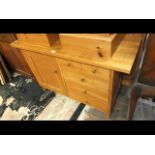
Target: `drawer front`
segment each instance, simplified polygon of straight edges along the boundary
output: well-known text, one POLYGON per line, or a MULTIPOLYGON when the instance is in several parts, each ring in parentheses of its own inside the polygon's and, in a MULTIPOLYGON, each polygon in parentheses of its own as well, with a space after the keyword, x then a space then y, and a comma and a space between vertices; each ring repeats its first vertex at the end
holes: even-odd
POLYGON ((78 63, 73 62, 71 61, 59 59, 57 59, 58 62, 60 66, 63 73, 63 76, 66 77, 69 75, 66 73, 71 72, 81 73, 82 71, 82 65, 81 65, 78 63))
POLYGON ((109 102, 105 100, 105 98, 97 94, 97 92, 94 92, 89 89, 88 88, 78 84, 78 83, 72 81, 66 80, 66 84, 69 96, 72 98, 77 100, 81 102, 89 105, 98 109, 102 111, 107 111, 108 103, 109 102))
POLYGON ((96 67, 78 63, 64 60, 57 59, 59 65, 62 73, 65 80, 69 96, 80 101, 88 104, 95 107, 100 109, 106 106, 108 102, 109 92, 110 75, 110 71, 108 70, 96 67))
POLYGON ((88 103, 88 101, 86 93, 87 90, 78 84, 72 81, 66 80, 65 80, 67 88, 67 89, 69 96, 81 102, 88 103))
POLYGON ((96 57, 98 57, 98 56, 102 58, 105 57, 111 57, 111 56, 120 44, 120 43, 124 37, 124 34, 61 34, 60 32, 60 39, 62 46, 69 49, 74 51, 75 50, 84 55, 87 53, 90 53, 96 57))
POLYGON ((96 79, 101 79, 103 82, 103 80, 107 82, 107 80, 109 81, 110 74, 109 70, 93 66, 89 65, 82 64, 71 61, 65 60, 57 59, 63 71, 65 77, 67 76, 68 78, 68 72, 71 73, 69 72, 74 73, 78 73, 76 74, 80 73, 80 76, 83 72, 84 75, 90 76, 96 79))
POLYGON ((100 40, 92 39, 88 39, 81 37, 73 37, 68 35, 64 35, 60 34, 60 39, 61 45, 67 49, 73 50, 73 52, 76 48, 76 52, 77 51, 82 54, 82 52, 84 56, 85 53, 95 53, 95 55, 101 57, 101 58, 104 57, 109 57, 111 54, 111 44, 108 42, 100 40))

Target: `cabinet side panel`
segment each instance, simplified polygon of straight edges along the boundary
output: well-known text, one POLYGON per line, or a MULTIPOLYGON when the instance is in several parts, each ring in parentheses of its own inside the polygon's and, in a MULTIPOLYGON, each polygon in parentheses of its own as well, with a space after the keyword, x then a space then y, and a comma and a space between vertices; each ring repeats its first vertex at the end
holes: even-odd
POLYGON ((121 85, 121 74, 119 72, 111 71, 110 76, 111 79, 110 84, 109 99, 109 107, 108 110, 110 114, 111 112, 111 111, 116 101, 117 96, 121 85))
POLYGON ((0 46, 1 54, 5 57, 9 64, 12 69, 16 71, 20 72, 27 75, 31 75, 31 72, 25 60, 25 59, 20 51, 20 50, 13 48, 7 43, 0 43, 0 46))

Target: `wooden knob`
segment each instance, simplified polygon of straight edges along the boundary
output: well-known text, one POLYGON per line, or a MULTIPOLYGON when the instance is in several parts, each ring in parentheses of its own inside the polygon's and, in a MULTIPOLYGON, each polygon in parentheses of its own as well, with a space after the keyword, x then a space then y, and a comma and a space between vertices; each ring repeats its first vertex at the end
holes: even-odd
POLYGON ((103 51, 100 47, 95 47, 97 48, 99 57, 104 57, 102 50, 103 51))
POLYGON ((68 63, 67 66, 70 67, 71 65, 71 63, 68 63))
POLYGON ((95 69, 91 71, 93 72, 91 73, 96 73, 98 71, 95 69))
POLYGON ((82 77, 81 82, 87 81, 83 78, 82 77))
POLYGON ((87 92, 88 91, 84 90, 84 94, 87 94, 87 92))
POLYGON ((55 70, 54 73, 57 73, 59 71, 55 70))
POLYGON ((104 57, 102 53, 99 51, 98 52, 98 56, 102 58, 103 57, 104 57))

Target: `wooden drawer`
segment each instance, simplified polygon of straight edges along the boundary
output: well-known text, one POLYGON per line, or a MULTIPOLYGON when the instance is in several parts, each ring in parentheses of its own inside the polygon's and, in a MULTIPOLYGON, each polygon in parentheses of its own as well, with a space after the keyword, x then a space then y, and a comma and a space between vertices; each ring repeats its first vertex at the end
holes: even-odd
POLYGON ((81 102, 87 103, 88 101, 86 94, 87 89, 86 91, 86 89, 75 82, 67 80, 65 80, 66 85, 67 87, 68 95, 73 98, 81 102))
POLYGON ((103 82, 103 80, 107 82, 107 79, 109 82, 110 74, 109 70, 101 68, 94 66, 82 64, 75 62, 66 60, 58 59, 57 58, 59 65, 60 63, 61 68, 63 71, 64 77, 68 77, 68 75, 69 73, 71 77, 72 75, 72 74, 76 73, 77 74, 86 76, 94 78, 101 79, 103 82))
POLYGON ((77 53, 77 51, 80 53, 84 55, 87 53, 91 53, 93 55, 98 56, 102 58, 106 57, 111 57, 111 56, 115 51, 117 47, 118 47, 124 36, 124 34, 106 34, 100 33, 102 34, 60 34, 60 40, 62 47, 64 47, 67 49, 73 50, 74 52, 75 48, 77 53))
POLYGON ((65 73, 68 71, 72 71, 81 73, 82 71, 82 65, 81 65, 78 63, 71 61, 59 59, 57 59, 58 62, 61 67, 62 70, 65 71, 64 74, 65 77, 67 75, 65 73))
POLYGON ((105 97, 99 95, 98 92, 94 91, 92 91, 92 90, 77 83, 72 81, 66 80, 66 84, 68 92, 68 95, 72 98, 77 100, 81 102, 89 105, 98 109, 102 111, 107 111, 108 104, 108 100, 104 98, 105 97))
POLYGON ((106 83, 106 81, 104 81, 97 79, 92 78, 94 77, 89 76, 91 77, 86 76, 88 75, 73 73, 72 74, 68 73, 68 76, 64 76, 64 79, 67 80, 72 81, 77 83, 83 87, 85 87, 95 93, 99 93, 98 94, 105 97, 106 98, 107 98, 109 90, 109 83, 108 79, 106 83))

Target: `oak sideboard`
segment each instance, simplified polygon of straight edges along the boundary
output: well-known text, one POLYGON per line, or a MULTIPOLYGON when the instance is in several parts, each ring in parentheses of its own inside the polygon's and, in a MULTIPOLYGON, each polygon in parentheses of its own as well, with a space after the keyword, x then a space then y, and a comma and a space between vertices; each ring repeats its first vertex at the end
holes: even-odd
POLYGON ((120 73, 130 74, 140 46, 143 35, 141 34, 106 34, 102 33, 98 34, 67 34, 63 33, 57 34, 30 34, 17 34, 18 40, 14 41, 11 45, 13 47, 18 48, 25 58, 34 76, 40 85, 45 88, 51 90, 58 92, 77 100, 81 102, 89 105, 104 112, 105 116, 109 117, 120 87, 121 78, 120 73))

